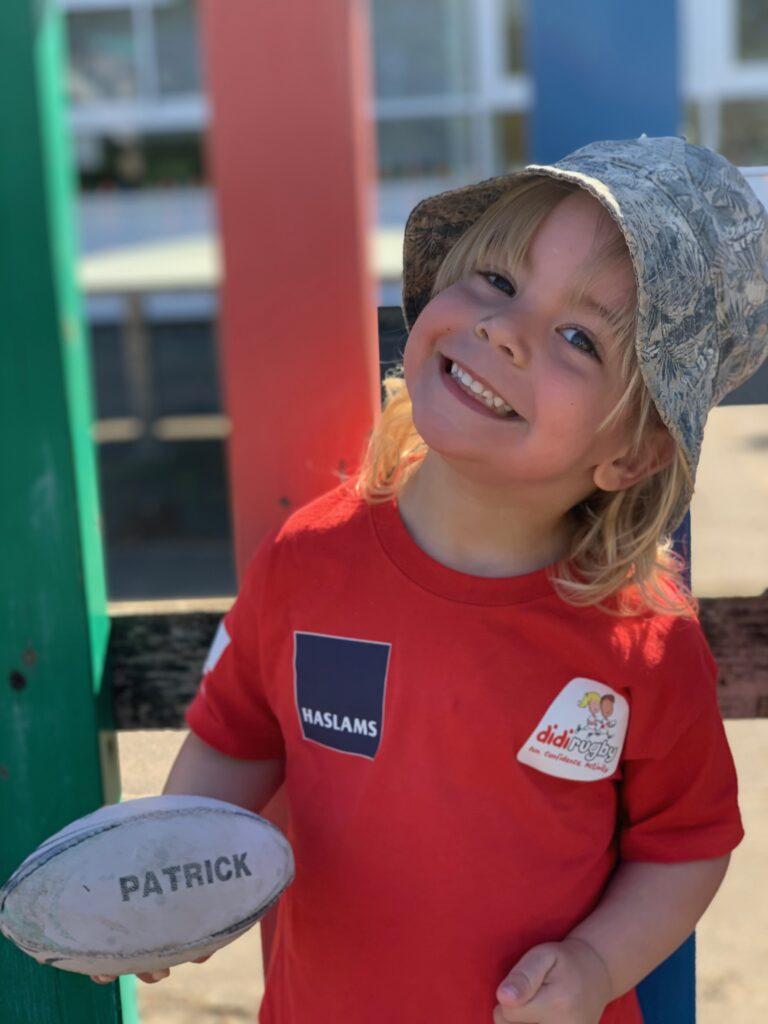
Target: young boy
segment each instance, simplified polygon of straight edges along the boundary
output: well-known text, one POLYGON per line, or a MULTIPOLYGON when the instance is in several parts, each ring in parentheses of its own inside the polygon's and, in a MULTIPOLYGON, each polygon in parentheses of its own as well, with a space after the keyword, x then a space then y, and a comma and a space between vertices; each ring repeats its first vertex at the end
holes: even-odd
POLYGON ((297 867, 296 881, 283 899, 261 1015, 262 1024, 425 1024, 512 1024, 640 1024, 634 986, 690 933, 720 884, 732 849, 741 839, 734 773, 715 697, 716 670, 667 539, 689 504, 707 410, 761 362, 768 319, 768 231, 764 211, 741 176, 722 157, 674 138, 595 143, 559 162, 435 197, 416 208, 406 229, 404 307, 411 331, 405 355, 405 384, 394 385, 360 477, 298 512, 255 553, 237 601, 222 625, 188 721, 192 730, 168 779, 167 791, 215 796, 259 810, 284 779, 297 867))

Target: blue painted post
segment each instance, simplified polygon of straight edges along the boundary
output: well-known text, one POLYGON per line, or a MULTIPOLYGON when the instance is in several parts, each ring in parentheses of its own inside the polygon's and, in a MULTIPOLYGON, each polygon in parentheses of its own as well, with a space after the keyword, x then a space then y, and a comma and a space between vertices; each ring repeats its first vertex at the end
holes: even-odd
MULTIPOLYGON (((537 0, 528 7, 528 64, 535 87, 535 101, 529 124, 529 157, 536 162, 551 162, 592 141, 600 139, 679 134, 681 119, 678 67, 677 5, 666 0, 646 0, 641 4, 624 4, 609 0, 537 0)), ((695 1024, 695 940, 692 935, 683 946, 645 980, 637 990, 647 1024, 695 1024)), ((688 521, 676 539, 678 550, 689 559, 690 538, 688 521)))
POLYGON ((695 937, 692 935, 680 948, 658 967, 638 987, 638 995, 645 1022, 645 1024, 696 1024, 695 937))
POLYGON ((678 76, 677 4, 666 0, 646 0, 639 4, 618 3, 614 0, 537 0, 528 5, 528 64, 535 87, 535 100, 529 123, 528 154, 534 162, 552 162, 586 143, 600 139, 636 137, 644 132, 650 135, 674 135, 680 132, 681 114, 678 76))
MULTIPOLYGON (((696 1024, 695 958, 696 954, 695 935, 691 935, 685 943, 638 986, 638 994, 646 1024, 696 1024)), ((685 561, 688 568, 686 583, 690 586, 691 544, 690 511, 674 535, 674 546, 676 551, 685 561)))

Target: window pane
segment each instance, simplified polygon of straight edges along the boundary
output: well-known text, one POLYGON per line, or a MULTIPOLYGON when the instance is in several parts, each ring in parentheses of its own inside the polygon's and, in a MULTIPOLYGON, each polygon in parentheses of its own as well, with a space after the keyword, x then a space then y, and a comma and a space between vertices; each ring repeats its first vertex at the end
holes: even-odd
POLYGON ((753 59, 768 60, 768 0, 739 0, 738 9, 739 52, 742 59, 753 59))
POLYGON ((681 133, 689 143, 700 146, 701 142, 700 109, 698 103, 693 102, 689 102, 684 105, 683 116, 683 123, 681 129, 681 133))
POLYGON ((159 88, 162 95, 174 95, 195 93, 201 90, 200 57, 198 39, 197 6, 190 0, 174 0, 156 9, 155 18, 159 88))
POLYGON ((202 145, 199 135, 174 135, 138 137, 91 138, 78 142, 77 153, 81 188, 85 190, 119 187, 125 188, 198 185, 202 183, 204 176, 202 145))
POLYGON ((469 34, 464 27, 472 6, 470 0, 374 0, 371 7, 376 95, 381 98, 458 93, 465 92, 468 81, 468 56, 469 34))
POLYGON ((503 37, 505 44, 505 69, 508 74, 519 74, 525 70, 524 47, 524 34, 525 0, 503 0, 502 12, 504 20, 503 31, 503 37))
POLYGON ((132 97, 137 94, 137 84, 131 11, 103 10, 71 13, 68 18, 69 54, 69 92, 71 101, 76 104, 84 104, 109 99, 132 97))
POLYGON ((467 118, 433 118, 402 121, 381 121, 378 125, 379 172, 382 179, 425 177, 444 177, 463 176, 469 166, 469 124, 467 118))
POLYGON ((153 383, 156 415, 165 416, 215 413, 221 410, 215 342, 211 321, 151 323, 153 383))
POLYGON ((720 149, 729 160, 738 166, 768 165, 768 101, 764 100, 724 102, 721 106, 721 120, 720 149))
POLYGON ((519 168, 524 165, 527 159, 525 133, 525 115, 519 112, 499 114, 495 119, 496 156, 497 164, 497 173, 505 173, 519 168))

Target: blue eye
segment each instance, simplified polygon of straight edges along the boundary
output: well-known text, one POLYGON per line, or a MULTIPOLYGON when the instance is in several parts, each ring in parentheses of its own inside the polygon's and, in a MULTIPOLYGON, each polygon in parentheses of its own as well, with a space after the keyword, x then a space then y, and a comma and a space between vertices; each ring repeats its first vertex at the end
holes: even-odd
POLYGON ((479 271, 480 276, 487 280, 491 286, 511 296, 516 295, 516 289, 513 283, 502 275, 498 273, 490 271, 479 271))
POLYGON ((561 334, 570 345, 601 361, 595 345, 589 335, 579 328, 571 327, 561 328, 561 334))

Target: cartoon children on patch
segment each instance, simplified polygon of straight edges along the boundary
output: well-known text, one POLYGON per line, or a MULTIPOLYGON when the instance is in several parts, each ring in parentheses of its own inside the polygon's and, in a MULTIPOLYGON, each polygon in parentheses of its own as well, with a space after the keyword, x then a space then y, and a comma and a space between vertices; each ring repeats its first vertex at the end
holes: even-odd
POLYGON ((583 708, 588 707, 590 715, 586 724, 588 728, 600 729, 601 725, 599 717, 601 710, 600 695, 595 691, 588 691, 579 702, 578 707, 583 708))
POLYGON ((607 729, 616 726, 616 720, 611 718, 614 710, 615 698, 612 694, 604 694, 600 699, 600 708, 604 721, 603 726, 607 729))
POLYGON ((577 705, 581 708, 588 708, 589 714, 586 724, 587 730, 591 733, 602 733, 615 726, 616 722, 611 716, 614 710, 615 698, 612 694, 601 695, 595 691, 587 691, 577 705))

